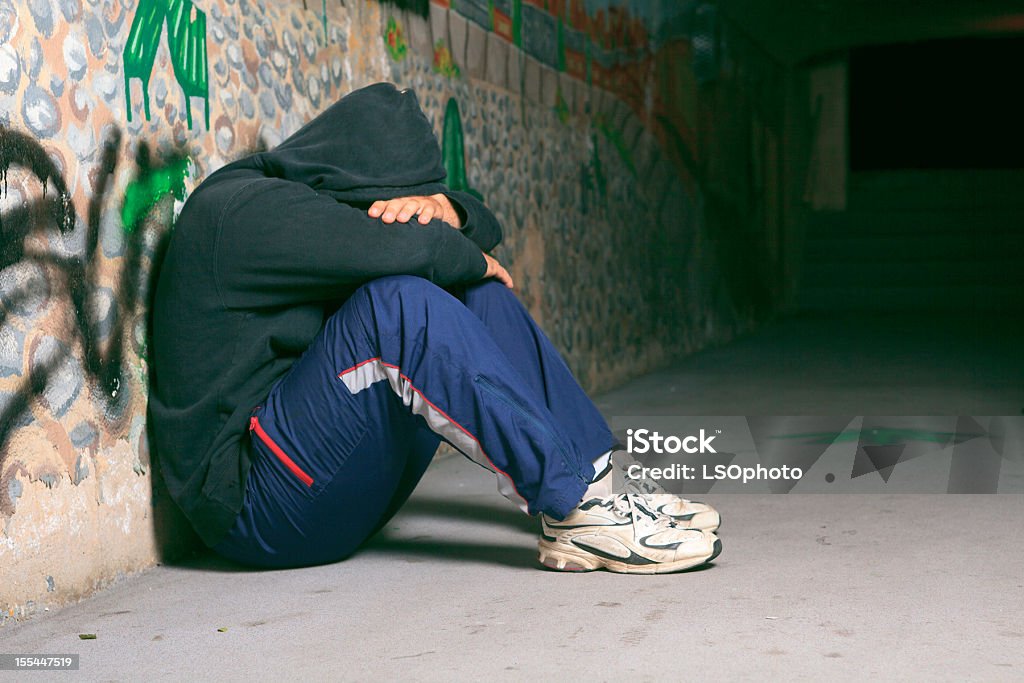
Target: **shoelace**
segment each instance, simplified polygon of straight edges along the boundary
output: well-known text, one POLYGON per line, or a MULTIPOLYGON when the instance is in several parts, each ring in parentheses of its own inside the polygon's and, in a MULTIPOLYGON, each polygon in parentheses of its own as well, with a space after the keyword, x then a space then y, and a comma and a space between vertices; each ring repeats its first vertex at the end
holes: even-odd
POLYGON ((643 496, 639 494, 627 494, 623 493, 615 496, 612 501, 612 506, 615 512, 626 518, 635 519, 636 514, 649 518, 649 522, 657 529, 679 528, 674 520, 669 516, 657 513, 648 508, 643 496))

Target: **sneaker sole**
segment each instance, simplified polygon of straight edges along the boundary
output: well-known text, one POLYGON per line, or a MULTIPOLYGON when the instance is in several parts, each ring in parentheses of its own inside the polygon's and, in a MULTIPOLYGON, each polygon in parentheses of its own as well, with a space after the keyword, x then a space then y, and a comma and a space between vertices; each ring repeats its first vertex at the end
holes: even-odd
POLYGON ((720 539, 715 540, 711 554, 706 557, 699 556, 669 563, 662 563, 647 565, 634 565, 598 557, 568 548, 561 544, 557 544, 542 539, 539 543, 539 560, 542 565, 553 570, 571 572, 586 572, 604 569, 617 573, 640 574, 657 574, 679 572, 709 563, 719 556, 722 550, 722 544, 720 539))

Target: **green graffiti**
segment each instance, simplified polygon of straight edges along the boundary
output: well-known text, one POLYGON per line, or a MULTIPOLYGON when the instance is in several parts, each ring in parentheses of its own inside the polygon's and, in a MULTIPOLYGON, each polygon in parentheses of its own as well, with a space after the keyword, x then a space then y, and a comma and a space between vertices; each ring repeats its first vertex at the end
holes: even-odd
POLYGON ((322 0, 322 21, 324 36, 324 42, 325 46, 329 44, 328 35, 328 26, 326 6, 326 0, 322 0))
MULTIPOLYGON (((328 32, 328 26, 326 6, 326 0, 322 0, 322 5, 321 20, 323 31, 324 46, 329 45, 328 32)), ((308 11, 308 4, 307 0, 303 0, 303 9, 308 11)), ((344 0, 340 0, 341 7, 345 7, 344 0)))
POLYGON ((565 100, 560 87, 559 87, 556 94, 556 103, 554 107, 555 112, 562 124, 568 123, 570 116, 570 111, 567 103, 565 100))
POLYGON ((517 47, 522 47, 522 13, 521 4, 522 0, 513 0, 512 15, 512 24, 513 44, 517 47))
POLYGON ((184 200, 184 180, 189 174, 188 168, 190 161, 188 157, 172 160, 168 165, 155 170, 145 171, 127 186, 121 211, 122 227, 126 233, 132 233, 138 228, 156 203, 166 195, 171 194, 180 201, 184 200))
POLYGON ((433 71, 449 78, 460 78, 461 74, 459 67, 455 64, 450 51, 442 38, 435 42, 434 50, 434 54, 432 67, 433 71))
POLYGON ((771 437, 777 439, 807 439, 806 443, 824 444, 848 442, 864 442, 868 445, 888 445, 901 444, 913 441, 920 441, 941 444, 947 444, 955 438, 962 440, 983 436, 982 434, 960 434, 956 432, 938 432, 934 431, 900 428, 883 428, 863 430, 846 430, 842 432, 818 432, 778 435, 771 437))
POLYGON ((457 102, 454 98, 449 98, 446 107, 443 125, 442 148, 442 159, 447 175, 445 183, 451 190, 464 191, 482 200, 482 195, 470 187, 467 178, 463 134, 460 114, 457 102))
POLYGON ((635 164, 632 157, 632 153, 624 141, 621 131, 614 128, 603 114, 598 114, 594 119, 594 124, 604 136, 615 148, 623 162, 632 175, 636 177, 637 173, 635 164))
POLYGON ((189 0, 140 0, 123 53, 126 104, 128 121, 132 121, 130 78, 140 78, 142 84, 145 118, 150 121, 149 83, 164 23, 167 25, 168 44, 175 77, 185 95, 185 107, 188 127, 192 129, 191 97, 201 97, 204 101, 206 128, 210 126, 208 71, 206 40, 206 16, 189 0))
POLYGON ((594 191, 594 181, 588 164, 580 164, 579 180, 581 193, 580 211, 583 215, 587 215, 590 211, 591 203, 591 195, 594 191))
POLYGON ((596 134, 591 135, 592 146, 591 167, 599 198, 600 197, 603 201, 606 197, 606 190, 607 182, 602 167, 598 151, 598 142, 596 134))
POLYGON ((393 16, 389 16, 384 35, 384 39, 387 51, 393 60, 400 61, 405 57, 408 51, 408 46, 402 28, 393 16))

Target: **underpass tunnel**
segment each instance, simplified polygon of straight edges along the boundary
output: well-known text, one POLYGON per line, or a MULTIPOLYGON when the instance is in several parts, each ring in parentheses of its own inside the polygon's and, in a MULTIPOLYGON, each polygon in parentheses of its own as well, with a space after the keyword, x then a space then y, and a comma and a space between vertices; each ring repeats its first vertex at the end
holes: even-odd
POLYGON ((1019 353, 1024 314, 1024 113, 1013 87, 1024 56, 1024 15, 1010 3, 986 2, 904 7, 877 2, 796 2, 781 7, 741 0, 724 0, 719 7, 725 57, 697 135, 703 161, 695 165, 705 195, 707 228, 716 243, 728 289, 736 305, 764 323, 736 344, 698 355, 686 363, 712 363, 722 374, 713 384, 726 386, 726 362, 747 368, 718 402, 705 395, 680 409, 715 415, 765 410, 780 414, 844 412, 886 414, 1020 414, 1024 408, 1024 354, 1019 353))
MULTIPOLYGON (((886 497, 800 495, 853 486, 857 457, 913 430, 918 445, 955 445, 950 435, 967 429, 995 463, 1024 424, 1024 112, 1015 93, 1024 56, 1024 12, 1019 2, 889 3, 878 0, 366 0, 327 2, 223 0, 0 0, 0 634, 0 652, 74 652, 91 646, 93 677, 166 675, 167 647, 185 641, 199 679, 237 663, 223 657, 224 641, 240 636, 258 675, 280 678, 326 666, 338 676, 451 680, 453 670, 498 680, 629 676, 749 678, 752 666, 785 677, 862 678, 865 664, 904 678, 1000 677, 1007 671, 976 666, 1024 666, 1007 596, 1020 591, 1021 547, 1004 541, 1019 528, 1021 496, 900 496, 918 463, 899 468, 886 497), (610 576, 569 585, 534 569, 538 527, 493 493, 493 477, 448 449, 380 542, 338 566, 242 581, 206 552, 160 474, 167 455, 150 446, 150 291, 183 202, 206 177, 235 160, 273 149, 347 93, 383 80, 414 91, 437 137, 449 189, 486 201, 505 233, 492 255, 509 269, 518 296, 616 432, 646 418, 728 416, 734 439, 823 419, 813 430, 843 443, 790 495, 709 490, 727 517, 727 552, 713 569, 634 589, 610 576), (952 669, 946 660, 949 613, 971 616, 952 669), (340 645, 311 660, 307 644, 326 633, 340 645), (608 647, 608 623, 626 631, 624 651, 608 647), (42 618, 107 586, 106 597, 42 618), (563 656, 576 635, 586 657, 563 656), (146 583, 119 583, 144 569, 146 583)), ((1020 490, 1020 460, 1007 459, 1002 492, 1020 490)), ((195 477, 244 469, 239 465, 200 466, 195 477)), ((735 452, 759 456, 753 436, 735 452)), ((877 464, 866 479, 888 486, 877 464)))

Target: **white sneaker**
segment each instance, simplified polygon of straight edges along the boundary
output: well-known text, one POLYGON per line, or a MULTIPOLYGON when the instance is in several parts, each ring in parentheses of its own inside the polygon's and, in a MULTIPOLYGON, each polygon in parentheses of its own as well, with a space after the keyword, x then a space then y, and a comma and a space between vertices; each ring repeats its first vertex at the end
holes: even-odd
POLYGON ((612 496, 588 497, 561 522, 542 514, 542 534, 539 544, 539 561, 549 568, 565 571, 589 571, 603 568, 614 572, 649 574, 674 572, 695 567, 713 560, 721 551, 721 541, 711 532, 680 526, 670 517, 653 511, 642 495, 620 494, 612 496))

